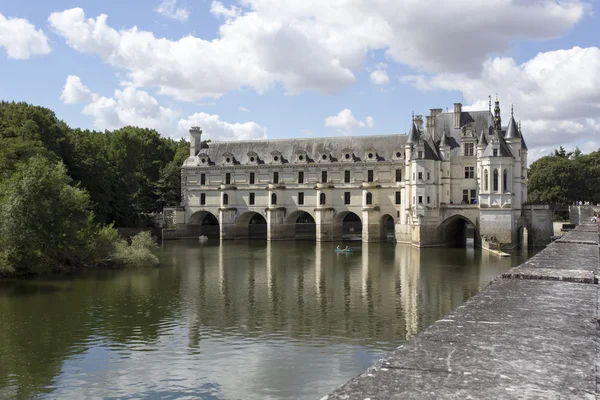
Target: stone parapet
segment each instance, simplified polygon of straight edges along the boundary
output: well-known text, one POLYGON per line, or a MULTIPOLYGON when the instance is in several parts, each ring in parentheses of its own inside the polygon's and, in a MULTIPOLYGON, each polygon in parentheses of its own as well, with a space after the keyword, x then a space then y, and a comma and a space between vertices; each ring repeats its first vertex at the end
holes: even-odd
POLYGON ((599 292, 595 283, 599 260, 597 227, 586 226, 566 235, 562 241, 553 243, 533 258, 493 281, 487 288, 379 361, 365 372, 322 399, 342 399, 501 399, 526 398, 596 399, 599 393, 597 384, 600 341, 597 332, 597 323, 599 292))

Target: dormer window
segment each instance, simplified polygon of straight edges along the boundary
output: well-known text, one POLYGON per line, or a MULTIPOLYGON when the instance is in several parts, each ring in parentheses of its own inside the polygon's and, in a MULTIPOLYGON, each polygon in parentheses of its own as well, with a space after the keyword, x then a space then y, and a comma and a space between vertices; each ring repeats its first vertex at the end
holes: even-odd
POLYGON ((272 158, 271 164, 281 164, 283 160, 282 153, 278 151, 274 151, 270 153, 272 158))
POLYGON ((354 161, 354 157, 353 150, 349 148, 343 148, 341 152, 341 158, 342 162, 352 162, 354 161))
POLYGON ((223 154, 223 164, 226 165, 233 165, 234 163, 234 156, 232 153, 228 152, 223 154))
POLYGON ((493 156, 496 157, 498 156, 498 150, 499 149, 495 148, 493 150, 493 156))
POLYGON ((296 162, 299 163, 307 163, 308 161, 308 157, 305 151, 304 150, 300 150, 295 153, 296 155, 296 162))
POLYGON ((205 166, 209 165, 210 159, 207 153, 203 152, 202 152, 198 154, 199 162, 199 164, 197 165, 205 166))
POLYGON ((329 150, 325 150, 324 152, 320 154, 319 161, 320 162, 329 162, 331 159, 331 154, 329 150))
POLYGON ((401 150, 397 149, 393 152, 392 158, 393 160, 398 161, 403 159, 403 152, 401 150))
POLYGON ((258 164, 258 159, 259 161, 258 154, 253 151, 251 151, 247 153, 247 164, 251 165, 255 165, 258 164))
POLYGON ((377 151, 373 148, 370 148, 366 150, 365 155, 365 159, 366 161, 370 161, 372 162, 377 161, 378 157, 377 155, 377 151))

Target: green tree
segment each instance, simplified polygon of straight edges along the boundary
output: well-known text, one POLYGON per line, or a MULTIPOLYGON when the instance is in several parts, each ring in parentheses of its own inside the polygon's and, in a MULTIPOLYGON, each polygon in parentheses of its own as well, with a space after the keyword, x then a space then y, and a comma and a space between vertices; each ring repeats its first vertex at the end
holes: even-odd
POLYGON ((37 155, 19 164, 10 178, 0 184, 0 264, 0 270, 12 272, 43 272, 61 268, 81 266, 90 256, 89 252, 95 236, 96 228, 93 223, 93 217, 87 192, 79 188, 68 185, 70 180, 62 163, 51 161, 44 157, 37 155))

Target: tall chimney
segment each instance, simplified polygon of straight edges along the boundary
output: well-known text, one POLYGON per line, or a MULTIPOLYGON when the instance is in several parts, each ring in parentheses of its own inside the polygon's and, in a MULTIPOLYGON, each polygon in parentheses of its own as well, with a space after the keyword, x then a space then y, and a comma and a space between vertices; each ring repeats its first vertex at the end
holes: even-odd
POLYGON ((190 157, 193 157, 199 154, 201 147, 201 139, 202 131, 200 127, 191 127, 189 131, 190 135, 190 157))
POLYGON ((461 103, 454 103, 454 128, 456 129, 460 128, 461 119, 462 105, 461 103))

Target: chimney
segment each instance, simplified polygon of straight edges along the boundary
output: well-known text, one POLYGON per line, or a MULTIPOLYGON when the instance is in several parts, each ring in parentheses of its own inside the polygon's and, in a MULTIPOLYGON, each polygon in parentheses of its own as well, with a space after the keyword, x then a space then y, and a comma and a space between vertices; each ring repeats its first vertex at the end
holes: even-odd
POLYGON ((461 122, 462 103, 454 103, 454 128, 456 129, 460 128, 461 122))
POLYGON ((190 157, 193 157, 200 153, 201 145, 201 139, 202 131, 200 127, 191 127, 189 131, 190 135, 190 157))

